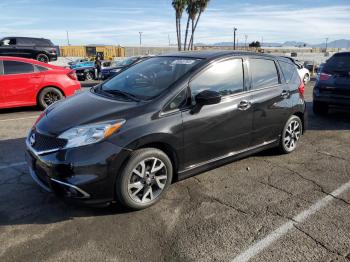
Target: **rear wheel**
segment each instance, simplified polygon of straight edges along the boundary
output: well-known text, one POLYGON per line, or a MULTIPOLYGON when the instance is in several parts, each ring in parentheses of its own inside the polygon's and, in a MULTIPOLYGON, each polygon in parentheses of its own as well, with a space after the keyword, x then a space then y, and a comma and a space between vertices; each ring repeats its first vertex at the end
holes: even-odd
POLYGON ((279 147, 281 152, 285 154, 291 153, 292 152, 296 149, 297 145, 298 142, 301 136, 303 131, 303 127, 301 119, 297 116, 294 115, 290 117, 286 123, 281 135, 280 145, 279 147))
POLYGON ((313 105, 313 110, 314 114, 319 115, 326 115, 328 112, 328 105, 324 103, 319 102, 315 102, 314 100, 313 105))
POLYGON ((36 60, 37 60, 44 63, 48 63, 49 61, 49 57, 45 54, 38 54, 36 58, 36 60))
POLYGON ((158 202, 170 184, 172 180, 173 169, 171 161, 163 151, 153 148, 146 148, 134 151, 129 159, 120 175, 118 176, 116 184, 116 191, 117 199, 120 203, 129 208, 134 210, 138 210, 146 208, 158 202))
POLYGON ((310 80, 310 75, 306 73, 304 76, 303 80, 304 84, 308 83, 310 80))
POLYGON ((46 87, 48 88, 44 88, 40 93, 38 97, 38 105, 43 109, 47 108, 47 107, 55 102, 60 100, 64 98, 64 96, 61 91, 54 87, 46 87))

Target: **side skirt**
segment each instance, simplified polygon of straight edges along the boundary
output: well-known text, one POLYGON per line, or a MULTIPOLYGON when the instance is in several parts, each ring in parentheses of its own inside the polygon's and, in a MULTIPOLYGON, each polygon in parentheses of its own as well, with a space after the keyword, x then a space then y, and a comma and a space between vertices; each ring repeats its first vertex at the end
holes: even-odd
POLYGON ((184 179, 206 171, 216 168, 234 161, 235 160, 241 159, 248 156, 256 153, 262 151, 275 147, 279 145, 279 140, 277 139, 271 141, 265 142, 256 146, 252 147, 236 152, 232 152, 224 156, 218 157, 205 162, 200 163, 189 167, 184 170, 178 172, 178 180, 182 180, 184 179))

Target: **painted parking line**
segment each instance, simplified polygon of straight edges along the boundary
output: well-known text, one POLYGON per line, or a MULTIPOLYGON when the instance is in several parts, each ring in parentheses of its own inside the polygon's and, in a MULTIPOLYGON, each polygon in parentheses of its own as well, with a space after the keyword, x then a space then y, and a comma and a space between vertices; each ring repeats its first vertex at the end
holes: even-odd
POLYGON ((26 162, 19 162, 15 163, 6 165, 2 165, 0 166, 0 170, 6 169, 14 167, 21 166, 26 164, 26 162))
POLYGON ((30 119, 34 119, 38 117, 39 116, 31 116, 29 117, 17 118, 5 119, 1 119, 0 122, 11 121, 21 120, 30 119))
POLYGON ((311 207, 292 218, 292 220, 282 225, 264 238, 249 247, 244 251, 232 260, 232 262, 243 262, 248 261, 273 244, 273 243, 286 234, 296 225, 305 221, 306 219, 314 214, 318 211, 326 206, 337 197, 344 192, 350 189, 350 181, 341 186, 337 189, 325 197, 321 199, 311 206, 311 207))

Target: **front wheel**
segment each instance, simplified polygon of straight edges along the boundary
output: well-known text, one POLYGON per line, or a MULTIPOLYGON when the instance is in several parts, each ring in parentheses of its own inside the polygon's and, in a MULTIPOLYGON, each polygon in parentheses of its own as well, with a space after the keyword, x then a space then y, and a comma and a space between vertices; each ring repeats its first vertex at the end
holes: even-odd
POLYGON ((55 102, 60 100, 64 98, 64 96, 61 91, 54 87, 46 87, 48 88, 44 88, 40 93, 38 97, 38 104, 42 109, 46 109, 47 107, 55 102))
POLYGON ((286 123, 281 135, 280 145, 279 146, 281 152, 285 154, 291 153, 292 152, 296 149, 297 145, 298 142, 301 136, 303 131, 303 127, 301 119, 297 116, 294 115, 290 117, 286 123))
POLYGON ((118 176, 116 184, 116 192, 117 200, 126 207, 134 210, 138 210, 146 208, 158 202, 172 181, 173 169, 172 163, 168 157, 163 151, 153 148, 147 148, 134 151, 125 166, 120 175, 118 176))
POLYGON ((85 80, 91 81, 94 80, 94 76, 92 72, 86 72, 85 75, 85 80))

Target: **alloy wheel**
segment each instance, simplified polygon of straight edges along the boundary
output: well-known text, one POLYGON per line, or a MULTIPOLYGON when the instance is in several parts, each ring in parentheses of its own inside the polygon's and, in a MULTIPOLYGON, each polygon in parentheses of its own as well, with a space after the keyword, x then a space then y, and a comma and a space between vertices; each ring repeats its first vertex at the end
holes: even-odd
POLYGON ((132 200, 138 203, 146 204, 152 201, 158 197, 162 192, 167 182, 167 169, 165 164, 159 158, 154 157, 145 159, 138 163, 132 171, 132 173, 128 182, 128 193, 132 200))
POLYGON ((37 60, 44 63, 48 63, 49 61, 47 56, 42 54, 40 55, 38 55, 37 60))
POLYGON ((296 147, 297 143, 300 138, 302 130, 301 124, 296 120, 292 120, 289 124, 285 131, 283 139, 283 142, 285 146, 288 151, 293 151, 296 147))
POLYGON ((43 99, 47 106, 48 106, 61 99, 60 95, 56 92, 52 91, 50 91, 48 92, 44 95, 43 99))

